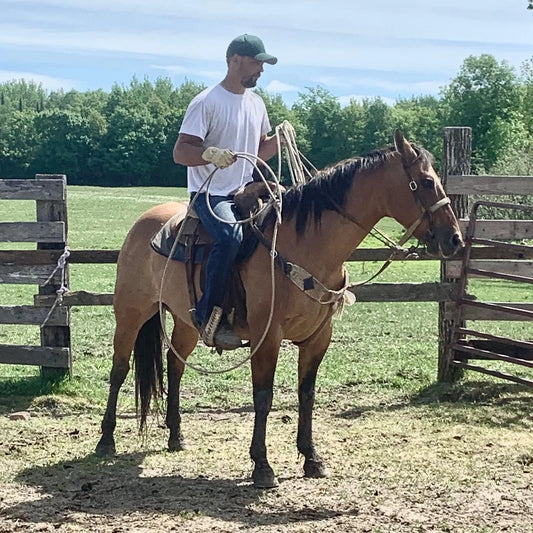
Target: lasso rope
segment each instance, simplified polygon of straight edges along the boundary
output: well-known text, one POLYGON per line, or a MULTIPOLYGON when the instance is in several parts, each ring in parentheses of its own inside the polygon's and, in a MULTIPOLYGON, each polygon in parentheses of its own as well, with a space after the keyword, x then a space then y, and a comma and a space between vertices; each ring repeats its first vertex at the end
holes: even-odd
POLYGON ((56 291, 56 298, 40 327, 43 328, 48 322, 53 312, 57 306, 62 304, 64 294, 70 291, 65 282, 66 277, 65 272, 67 264, 67 260, 70 255, 70 248, 66 245, 63 252, 58 259, 56 266, 50 275, 44 283, 39 286, 44 287, 52 282, 53 278, 59 269, 61 272, 61 285, 56 291))
MULTIPOLYGON (((220 374, 229 372, 240 367, 249 361, 257 352, 265 340, 271 325, 274 312, 275 298, 275 251, 279 226, 281 224, 282 198, 280 186, 281 174, 281 161, 278 167, 278 175, 275 174, 267 163, 257 156, 242 152, 234 154, 239 158, 243 158, 255 167, 265 185, 271 200, 263 206, 260 211, 243 220, 231 221, 223 219, 214 213, 209 201, 209 187, 218 168, 214 169, 204 182, 193 198, 187 209, 185 218, 189 215, 199 194, 205 189, 208 209, 213 217, 222 223, 235 224, 243 224, 251 222, 270 206, 274 206, 277 215, 273 230, 272 243, 270 252, 271 292, 270 313, 264 331, 258 343, 246 358, 227 368, 216 370, 209 370, 193 364, 181 356, 177 351, 169 338, 166 328, 164 309, 162 304, 164 281, 168 266, 178 244, 183 225, 181 225, 166 262, 162 276, 158 301, 161 326, 165 342, 174 355, 186 366, 202 374, 220 374), (265 177, 259 167, 258 163, 264 166, 276 184, 276 196, 270 188, 265 177)), ((285 136, 287 152, 292 152, 295 146, 285 135, 291 136, 294 140, 294 130, 288 122, 284 123, 276 128, 276 135, 278 147, 278 152, 281 157, 281 136, 285 136)), ((291 169, 291 176, 293 183, 302 176, 296 177, 291 169)), ((293 156, 294 161, 298 161, 298 157, 293 156)))

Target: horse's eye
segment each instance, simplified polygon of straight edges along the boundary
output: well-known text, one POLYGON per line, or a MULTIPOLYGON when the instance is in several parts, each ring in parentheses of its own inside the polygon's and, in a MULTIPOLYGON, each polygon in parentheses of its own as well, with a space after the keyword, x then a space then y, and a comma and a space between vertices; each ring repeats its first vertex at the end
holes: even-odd
POLYGON ((421 182, 422 187, 426 189, 433 189, 435 184, 434 185, 434 180, 431 178, 423 178, 421 182))

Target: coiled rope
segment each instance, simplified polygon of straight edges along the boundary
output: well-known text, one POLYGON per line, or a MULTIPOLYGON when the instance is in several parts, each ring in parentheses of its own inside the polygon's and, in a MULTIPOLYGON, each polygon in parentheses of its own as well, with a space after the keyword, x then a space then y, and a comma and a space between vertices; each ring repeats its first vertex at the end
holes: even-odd
POLYGON ((212 216, 217 220, 223 223, 234 224, 245 224, 251 222, 272 205, 276 213, 276 220, 274 224, 271 247, 269 252, 270 260, 271 298, 269 316, 260 340, 247 357, 235 364, 222 369, 206 369, 192 363, 182 357, 177 351, 167 333, 163 303, 163 288, 167 270, 178 243, 183 226, 179 230, 166 262, 162 275, 158 301, 161 326, 165 342, 173 354, 185 365, 201 374, 220 374, 229 372, 240 367, 249 361, 257 352, 265 340, 271 325, 274 312, 275 298, 275 271, 276 245, 279 226, 281 222, 282 204, 282 197, 280 185, 281 177, 281 149, 283 145, 286 150, 291 178, 294 185, 306 182, 305 169, 296 145, 294 128, 289 122, 285 121, 275 128, 276 141, 278 146, 278 171, 277 176, 268 164, 256 155, 242 152, 236 153, 236 157, 244 159, 253 165, 260 175, 261 180, 265 183, 270 199, 258 212, 245 219, 236 221, 229 221, 221 218, 214 213, 209 201, 209 188, 214 176, 218 169, 214 169, 196 193, 188 207, 185 218, 189 215, 199 194, 205 190, 208 208, 212 216), (259 165, 265 168, 276 185, 275 192, 271 190, 259 165))
POLYGON ((48 322, 53 312, 57 306, 62 304, 63 300, 63 295, 70 291, 66 283, 66 272, 65 274, 67 260, 70 255, 70 248, 66 245, 63 252, 58 259, 56 266, 50 275, 44 283, 39 286, 44 287, 52 282, 53 279, 58 270, 61 272, 61 282, 60 286, 56 291, 56 297, 54 303, 53 303, 40 327, 43 328, 48 322))

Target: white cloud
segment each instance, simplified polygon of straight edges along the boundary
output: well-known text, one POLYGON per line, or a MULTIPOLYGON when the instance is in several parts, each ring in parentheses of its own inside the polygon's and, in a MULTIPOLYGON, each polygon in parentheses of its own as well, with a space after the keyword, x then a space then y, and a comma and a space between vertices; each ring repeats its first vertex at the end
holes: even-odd
POLYGON ((43 88, 50 90, 71 89, 75 88, 80 84, 76 81, 71 79, 59 78, 40 74, 32 72, 0 70, 0 82, 24 80, 28 82, 32 81, 38 84, 42 84, 43 88))
POLYGON ((168 76, 193 77, 206 78, 208 79, 219 80, 223 78, 226 71, 213 69, 214 70, 201 69, 179 65, 159 65, 155 64, 150 66, 152 69, 159 70, 166 72, 168 76))
POLYGON ((69 77, 80 78, 80 85, 99 85, 124 79, 109 80, 109 76, 128 76, 130 72, 144 73, 153 69, 161 71, 176 81, 186 78, 208 84, 223 78, 226 67, 223 54, 228 43, 236 34, 247 32, 261 35, 269 52, 279 57, 277 69, 266 69, 261 80, 269 92, 286 94, 289 99, 302 87, 318 83, 338 93, 388 95, 435 94, 452 79, 467 56, 488 53, 517 67, 532 55, 533 41, 530 15, 523 0, 504 2, 500 0, 448 0, 444 3, 415 0, 405 3, 389 0, 371 3, 348 0, 292 0, 270 0, 268 19, 257 16, 257 4, 248 0, 207 0, 188 2, 178 0, 39 0, 39 9, 33 9, 34 0, 0 0, 2 4, 2 21, 0 25, 0 55, 5 71, 26 69, 33 79, 39 79, 50 88, 69 87, 75 84, 69 77), (65 80, 44 75, 51 64, 55 73, 61 73, 65 80), (123 68, 113 71, 119 60, 123 68), (43 72, 40 78, 31 71, 43 72))
POLYGON ((299 90, 299 88, 293 85, 288 84, 282 82, 278 80, 272 80, 265 88, 265 90, 271 93, 276 93, 295 92, 299 90))

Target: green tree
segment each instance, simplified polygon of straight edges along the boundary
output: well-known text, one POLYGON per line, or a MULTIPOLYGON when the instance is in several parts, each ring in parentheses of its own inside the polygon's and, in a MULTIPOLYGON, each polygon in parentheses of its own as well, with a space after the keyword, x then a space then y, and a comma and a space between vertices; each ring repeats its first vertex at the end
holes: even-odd
POLYGON ((34 120, 36 113, 34 109, 30 108, 20 111, 17 107, 8 113, 4 113, 0 112, 0 178, 26 178, 31 177, 31 164, 35 157, 35 154, 38 149, 39 143, 37 132, 34 120))
POLYGON ((331 164, 343 158, 341 154, 346 154, 342 130, 339 126, 343 120, 343 112, 338 99, 325 89, 319 88, 309 88, 307 93, 300 93, 297 101, 293 106, 295 117, 302 126, 302 130, 309 143, 309 152, 307 156, 318 169, 331 164))
POLYGON ((388 144, 392 143, 393 131, 391 109, 380 97, 373 99, 363 99, 363 120, 365 121, 363 143, 361 150, 365 153, 388 144))
POLYGON ((154 90, 153 85, 147 80, 140 82, 134 78, 128 88, 116 85, 112 88, 106 110, 108 127, 103 141, 105 174, 109 178, 110 184, 118 186, 131 185, 152 185, 152 179, 160 157, 166 142, 165 128, 166 124, 166 118, 163 112, 163 106, 154 90))
POLYGON ((516 135, 519 130, 520 117, 518 112, 520 100, 519 82, 513 68, 504 61, 498 63, 492 55, 484 54, 478 57, 470 56, 464 62, 458 75, 447 88, 443 89, 443 98, 446 122, 458 126, 471 126, 473 130, 473 163, 476 168, 485 169, 493 165, 507 148, 517 141, 516 135))
POLYGON ((394 129, 399 127, 409 140, 416 142, 431 152, 432 152, 437 162, 440 158, 442 147, 442 132, 445 125, 441 106, 439 100, 432 96, 418 96, 407 99, 402 99, 398 101, 391 111, 391 121, 394 129))
POLYGON ((155 83, 154 90, 161 103, 165 104, 162 110, 164 114, 164 129, 165 143, 160 146, 160 152, 157 165, 152 176, 152 183, 167 186, 186 186, 186 167, 174 164, 172 156, 173 147, 178 136, 180 127, 187 108, 190 102, 206 86, 190 81, 186 81, 177 88, 173 87, 171 81, 166 78, 160 78, 155 83))
POLYGON ((70 184, 83 184, 88 183, 99 184, 101 180, 99 160, 101 156, 100 147, 101 140, 106 130, 106 123, 104 117, 96 110, 71 107, 64 109, 56 108, 46 109, 35 116, 34 121, 39 140, 35 155, 32 164, 33 171, 41 173, 65 173, 70 184))
POLYGON ((521 115, 523 117, 524 123, 530 137, 533 137, 533 58, 532 58, 522 63, 521 69, 521 101, 520 105, 521 115))

